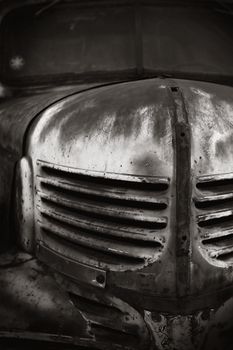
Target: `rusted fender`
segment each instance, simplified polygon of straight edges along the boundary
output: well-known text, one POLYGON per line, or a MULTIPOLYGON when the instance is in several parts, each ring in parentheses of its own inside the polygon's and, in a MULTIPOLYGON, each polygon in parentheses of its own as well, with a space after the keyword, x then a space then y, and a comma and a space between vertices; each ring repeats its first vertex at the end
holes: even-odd
POLYGON ((10 98, 0 101, 0 161, 1 165, 0 174, 0 222, 1 226, 0 241, 0 251, 5 250, 12 238, 12 231, 9 230, 10 223, 8 219, 10 210, 11 187, 13 183, 13 179, 15 164, 19 160, 23 153, 23 148, 26 130, 37 114, 48 106, 64 97, 79 91, 86 89, 94 85, 83 85, 76 87, 51 89, 45 93, 38 93, 34 90, 34 95, 24 97, 10 98))
POLYGON ((46 343, 61 343, 75 345, 75 349, 89 349, 109 350, 111 345, 111 350, 154 350, 149 331, 142 315, 123 301, 95 288, 87 287, 83 290, 75 283, 61 275, 56 274, 50 269, 30 255, 16 250, 0 255, 0 348, 2 339, 17 339, 39 341, 46 343))
POLYGON ((49 272, 50 271, 28 254, 23 253, 1 254, 0 269, 0 335, 4 333, 19 333, 26 332, 31 334, 33 339, 33 334, 38 334, 45 335, 41 338, 48 338, 55 334, 58 338, 67 336, 72 337, 86 338, 90 336, 87 323, 80 313, 74 306, 69 299, 68 294, 61 290, 49 272))
POLYGON ((97 84, 74 86, 69 88, 51 89, 43 93, 39 93, 35 90, 33 96, 32 91, 30 96, 8 98, 1 101, 0 106, 0 149, 10 152, 14 154, 21 155, 23 146, 24 136, 29 125, 38 113, 50 105, 62 98, 95 86, 97 84))

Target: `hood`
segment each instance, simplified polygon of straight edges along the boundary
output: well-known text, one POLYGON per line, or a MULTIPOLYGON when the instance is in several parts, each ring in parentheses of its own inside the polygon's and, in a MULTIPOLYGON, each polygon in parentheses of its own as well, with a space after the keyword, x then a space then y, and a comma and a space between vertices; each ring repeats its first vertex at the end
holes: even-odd
POLYGON ((1 101, 0 106, 0 130, 1 148, 4 148, 8 152, 12 152, 21 155, 23 146, 25 132, 32 121, 37 115, 47 107, 63 98, 78 92, 95 86, 97 84, 89 84, 76 87, 51 89, 47 92, 35 93, 28 96, 7 98, 1 101))

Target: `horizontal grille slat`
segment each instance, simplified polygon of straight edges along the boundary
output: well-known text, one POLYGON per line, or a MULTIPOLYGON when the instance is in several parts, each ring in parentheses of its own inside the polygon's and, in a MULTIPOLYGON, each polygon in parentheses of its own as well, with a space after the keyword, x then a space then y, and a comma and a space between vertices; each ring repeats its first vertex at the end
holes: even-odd
POLYGON ((197 189, 201 190, 202 191, 215 193, 228 192, 233 189, 233 173, 229 173, 227 174, 218 174, 210 176, 203 176, 199 177, 196 185, 197 189))
POLYGON ((36 178, 36 206, 38 213, 37 221, 39 226, 40 238, 49 248, 54 249, 58 253, 81 262, 109 268, 116 266, 122 269, 146 265, 154 259, 157 259, 163 249, 165 240, 164 231, 168 225, 167 212, 169 204, 168 198, 169 178, 139 176, 88 171, 50 164, 38 160, 36 178))
POLYGON ((196 217, 200 232, 200 236, 203 247, 208 253, 211 258, 223 262, 232 263, 233 251, 233 176, 232 172, 227 174, 220 174, 208 176, 202 176, 197 179, 196 188, 194 199, 194 203, 196 208, 196 217))
POLYGON ((54 178, 71 179, 76 181, 78 179, 88 183, 92 182, 94 186, 103 184, 117 188, 126 188, 128 189, 135 188, 138 190, 142 189, 144 191, 150 190, 161 191, 166 191, 169 186, 169 180, 167 177, 145 176, 140 176, 126 174, 122 174, 110 173, 108 172, 104 173, 100 171, 93 171, 84 169, 80 169, 62 166, 41 161, 37 161, 37 163, 46 176, 50 176, 54 178))
POLYGON ((233 234, 233 225, 229 225, 229 228, 228 225, 222 225, 220 230, 219 227, 210 228, 209 230, 208 226, 206 229, 205 227, 203 228, 201 233, 201 237, 203 240, 214 239, 223 238, 233 234))
POLYGON ((81 245, 85 247, 91 247, 95 246, 96 250, 105 252, 109 254, 113 254, 121 256, 129 256, 127 257, 146 259, 153 255, 154 248, 160 248, 161 246, 158 242, 151 243, 147 243, 145 246, 145 242, 141 242, 141 247, 139 242, 135 243, 128 241, 119 242, 119 241, 113 239, 102 237, 97 239, 92 235, 88 235, 84 232, 71 230, 66 228, 62 226, 59 227, 56 223, 52 222, 47 222, 45 223, 40 223, 41 228, 46 234, 50 234, 59 238, 66 239, 70 242, 74 244, 81 245), (146 246, 147 249, 142 249, 146 246))
POLYGON ((209 213, 201 215, 198 215, 197 218, 199 226, 204 226, 221 224, 222 223, 233 219, 233 210, 226 210, 222 211, 210 212, 209 213))
POLYGON ((226 255, 233 254, 233 244, 229 245, 225 247, 217 248, 215 247, 217 246, 209 247, 209 249, 212 248, 211 251, 210 256, 213 258, 221 259, 221 257, 226 255))
POLYGON ((124 226, 119 224, 114 226, 112 224, 102 220, 98 220, 92 221, 88 220, 88 218, 82 217, 75 215, 70 215, 70 213, 65 213, 57 208, 56 212, 51 210, 45 206, 37 206, 42 215, 61 222, 61 224, 66 224, 88 231, 93 232, 100 235, 102 234, 108 236, 133 239, 137 242, 137 240, 144 241, 153 242, 157 239, 162 239, 162 237, 157 230, 151 230, 137 227, 133 226, 124 226))
POLYGON ((197 198, 194 199, 195 204, 196 208, 205 210, 203 209, 209 210, 213 208, 213 211, 216 207, 218 209, 222 208, 222 209, 226 208, 230 206, 231 207, 233 203, 233 192, 231 193, 227 193, 214 195, 201 197, 197 198))
POLYGON ((227 235, 215 237, 210 237, 206 239, 203 239, 203 244, 211 244, 215 246, 216 247, 225 247, 229 244, 233 244, 233 234, 229 234, 227 235))
MULTIPOLYGON (((134 268, 135 266, 142 267, 145 263, 145 259, 124 255, 118 255, 113 253, 115 252, 110 252, 98 250, 95 246, 85 246, 78 243, 74 244, 68 240, 57 236, 52 234, 48 235, 44 235, 41 229, 41 237, 44 245, 50 248, 56 253, 60 254, 60 255, 78 262, 92 266, 105 269, 107 270, 112 268, 117 267, 121 270, 125 268, 126 265, 127 268, 134 268)), ((158 252, 155 251, 154 256, 158 256, 158 252)))
POLYGON ((159 224, 166 225, 167 221, 166 217, 155 217, 150 211, 134 210, 128 210, 127 208, 117 207, 113 207, 101 204, 97 205, 90 202, 82 201, 73 201, 69 200, 64 197, 60 196, 43 193, 38 191, 40 197, 48 202, 58 204, 70 209, 76 210, 83 213, 90 213, 103 217, 110 217, 114 220, 118 220, 120 219, 125 220, 129 220, 154 224, 159 224))
POLYGON ((137 191, 140 192, 136 194, 135 191, 125 191, 125 189, 116 189, 102 185, 97 188, 90 188, 87 184, 83 184, 81 181, 74 183, 57 180, 46 178, 38 177, 39 180, 42 186, 44 185, 45 188, 50 186, 50 189, 56 191, 67 191, 67 193, 81 195, 86 195, 86 197, 98 200, 104 200, 108 199, 112 201, 111 202, 119 200, 125 204, 126 206, 129 201, 129 205, 133 203, 137 206, 141 204, 142 206, 151 205, 151 208, 156 208, 161 210, 166 208, 167 204, 165 199, 149 195, 146 196, 142 191, 137 191))

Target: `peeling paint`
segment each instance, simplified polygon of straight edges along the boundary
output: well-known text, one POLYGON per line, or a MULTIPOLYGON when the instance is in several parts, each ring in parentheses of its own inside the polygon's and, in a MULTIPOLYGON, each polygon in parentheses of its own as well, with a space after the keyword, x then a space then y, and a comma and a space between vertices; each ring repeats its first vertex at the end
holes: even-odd
MULTIPOLYGON (((5 271, 1 276, 3 297, 20 306, 19 312, 12 322, 18 331, 43 332, 43 315, 48 309, 52 315, 50 330, 60 335, 61 326, 73 341, 77 330, 71 335, 63 322, 81 322, 87 340, 106 346, 114 339, 116 349, 123 348, 136 349, 135 336, 142 341, 141 348, 155 344, 160 349, 200 349, 204 338, 209 345, 208 332, 212 333, 219 329, 218 318, 222 311, 227 320, 226 307, 221 307, 233 293, 232 225, 233 217, 232 200, 233 184, 231 115, 233 111, 232 88, 197 82, 177 81, 149 79, 98 88, 65 97, 38 114, 40 107, 35 108, 35 103, 42 104, 42 98, 34 97, 34 102, 24 99, 10 104, 3 102, 0 115, 1 134, 5 149, 1 179, 13 174, 13 166, 22 154, 23 136, 27 128, 25 155, 29 163, 28 174, 32 179, 33 207, 23 198, 25 216, 33 219, 27 237, 35 237, 36 243, 30 240, 35 249, 36 259, 8 259, 0 268, 5 271), (32 330, 21 312, 25 307, 33 326, 32 330), (61 310, 62 316, 57 325, 54 319, 61 310), (36 325, 33 317, 38 311, 40 316, 36 325), (50 259, 42 254, 43 249, 49 251, 50 259), (21 134, 14 132, 23 123, 21 134), (24 106, 21 112, 14 112, 24 106), (30 123, 36 114, 36 121, 30 123), (73 312, 79 314, 73 319, 73 312), (40 258, 46 265, 39 263, 40 258)), ((0 196, 3 204, 7 194, 2 189, 0 196)), ((7 329, 13 325, 8 317, 7 329)), ((21 182, 26 186, 26 176, 21 182)), ((19 185, 19 198, 22 193, 19 185)), ((22 238, 25 232, 22 225, 22 238)), ((6 311, 2 305, 4 316, 6 311)))

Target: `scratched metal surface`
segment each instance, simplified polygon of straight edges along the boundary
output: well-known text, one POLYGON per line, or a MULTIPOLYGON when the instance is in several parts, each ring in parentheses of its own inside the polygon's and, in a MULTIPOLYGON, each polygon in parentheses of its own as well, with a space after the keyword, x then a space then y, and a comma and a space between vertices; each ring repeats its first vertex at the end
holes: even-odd
POLYGON ((43 334, 55 334, 65 336, 71 336, 88 337, 88 332, 86 323, 79 311, 73 308, 66 294, 58 289, 56 283, 52 278, 45 267, 37 262, 33 257, 24 253, 10 252, 7 254, 2 254, 0 263, 1 305, 1 330, 2 336, 7 336, 7 332, 11 331, 20 337, 23 332, 34 334, 40 333, 43 340, 43 334))
MULTIPOLYGON (((221 162, 213 151, 216 133, 223 149, 229 132, 230 120, 224 116, 231 114, 231 88, 202 83, 192 83, 185 81, 170 81, 155 79, 134 83, 129 83, 101 89, 67 99, 47 110, 34 125, 26 154, 32 159, 32 168, 35 169, 34 180, 38 193, 35 197, 34 209, 36 226, 35 231, 35 240, 68 259, 107 271, 104 281, 104 288, 141 309, 177 312, 182 309, 185 314, 205 306, 214 307, 232 293, 232 279, 231 260, 225 262, 221 265, 218 260, 211 258, 211 253, 202 242, 201 233, 194 195, 197 191, 196 186, 200 175, 223 174, 231 172, 231 162, 221 162), (119 257, 118 264, 104 263, 99 260, 95 263, 95 254, 107 247, 111 247, 112 241, 101 239, 102 248, 92 240, 85 242, 76 237, 72 238, 69 229, 59 242, 56 238, 61 233, 56 230, 57 222, 48 228, 55 236, 43 235, 39 222, 42 218, 39 207, 43 207, 42 188, 36 175, 42 176, 46 175, 64 182, 69 185, 56 193, 58 183, 53 183, 44 197, 48 202, 53 195, 57 203, 60 195, 63 200, 71 199, 63 194, 80 180, 80 173, 84 178, 78 186, 87 186, 90 176, 106 180, 124 181, 125 174, 136 177, 138 182, 150 182, 152 177, 169 179, 169 185, 166 194, 168 206, 161 213, 168 218, 163 239, 163 246, 159 255, 148 255, 147 246, 141 256, 145 262, 143 266, 122 264, 119 257), (96 247, 96 251, 80 250, 80 243, 86 247, 90 245, 96 247), (66 238, 75 244, 70 247, 65 244, 66 238), (79 174, 69 178, 66 174, 75 173, 75 168, 79 174), (50 165, 53 170, 43 174, 50 165), (36 163, 37 159, 43 162, 36 163), (213 101, 214 96, 218 101, 213 101)), ((61 209, 67 210, 68 201, 62 208, 47 204, 47 216, 61 209)), ((75 208, 71 220, 67 211, 68 225, 72 225, 76 209, 86 214, 87 208, 75 208)), ((214 211, 220 202, 216 201, 205 209, 214 211)), ((115 245, 115 253, 121 255, 122 249, 129 247, 115 245)), ((135 240, 130 250, 138 254, 135 240)), ((223 205, 229 207, 232 203, 223 201, 223 205)), ((102 199, 98 193, 98 207, 102 199)), ((148 213, 142 212, 146 222, 148 213)), ((97 217, 89 215, 91 222, 97 217)), ((186 336, 190 333, 187 326, 186 336)), ((96 242, 101 238, 95 236, 96 242)), ((39 247, 37 255, 41 256, 39 247)), ((97 211, 96 216, 103 214, 97 211)), ((104 186, 108 186, 108 182, 104 182, 104 186)), ((231 222, 230 213, 228 227, 231 222)), ((128 188, 126 194, 131 194, 128 188)), ((232 156, 228 151, 228 158, 232 156)), ((93 190, 88 194, 93 195, 93 190)))
MULTIPOLYGON (((34 182, 39 193, 34 200, 35 221, 42 221, 41 210, 55 211, 53 204, 44 207, 42 197, 48 196, 58 203, 57 192, 42 191, 46 186, 37 182, 41 177, 54 178, 73 186, 78 185, 75 181, 59 178, 59 169, 49 177, 42 172, 47 166, 36 162, 41 160, 50 164, 62 165, 69 175, 73 168, 87 177, 80 186, 88 186, 89 176, 103 180, 99 187, 111 192, 111 202, 105 203, 105 196, 93 191, 99 186, 90 185, 90 191, 83 200, 83 207, 76 210, 83 213, 82 217, 78 216, 77 220, 86 220, 89 211, 95 211, 96 220, 90 216, 89 220, 96 226, 92 231, 87 242, 80 241, 76 242, 88 249, 96 245, 96 251, 85 251, 64 247, 58 242, 56 248, 51 241, 52 237, 43 235, 39 224, 35 226, 36 240, 44 243, 77 262, 109 270, 106 283, 114 288, 139 289, 146 294, 175 294, 174 256, 169 248, 173 246, 174 236, 169 234, 174 224, 173 219, 171 197, 174 192, 174 171, 171 118, 174 109, 172 99, 161 80, 150 80, 140 82, 122 84, 78 95, 54 105, 34 124, 26 152, 33 161, 34 175, 34 182), (100 236, 92 235, 93 231, 108 224, 108 230, 100 236), (120 196, 116 204, 111 205, 117 190, 115 186, 119 186, 120 196), (160 256, 162 251, 167 263, 160 266, 160 256), (122 240, 116 232, 117 228, 122 234, 122 240), (147 209, 152 193, 154 198, 147 209), (95 256, 100 250, 104 255, 95 256), (128 229, 128 238, 123 238, 128 229), (158 259, 156 266, 151 263, 158 259), (105 251, 105 246, 113 249, 105 251), (163 278, 163 285, 158 281, 163 278), (132 189, 131 183, 136 183, 132 189), (106 223, 106 213, 109 219, 106 223), (139 270, 135 274, 132 270, 139 270), (157 281, 153 278, 157 274, 157 281), (34 144, 41 145, 35 148, 34 144)), ((67 218, 71 226, 74 221, 70 213, 67 218)), ((71 206, 69 195, 61 200, 68 200, 67 207, 71 206)), ((72 241, 72 231, 69 236, 72 241)))
POLYGON ((190 86, 187 82, 182 82, 181 87, 183 94, 190 125, 191 135, 191 157, 190 161, 191 173, 191 184, 192 188, 190 229, 192 233, 191 241, 192 239, 191 254, 192 258, 191 275, 191 291, 195 293, 195 291, 204 290, 207 292, 212 290, 212 286, 211 281, 215 281, 216 286, 223 287, 232 283, 232 169, 232 147, 230 146, 232 135, 232 119, 233 115, 232 92, 232 88, 211 84, 201 83, 203 84, 194 83, 190 86))
POLYGON ((17 344, 17 339, 22 345, 24 340, 26 345, 34 340, 36 346, 48 346, 49 350, 56 343, 58 349, 72 347, 74 344, 76 349, 95 349, 108 350, 110 345, 112 349, 132 350, 150 348, 150 336, 142 316, 130 306, 115 297, 102 292, 98 300, 93 290, 86 288, 84 296, 78 285, 69 280, 63 280, 62 276, 55 276, 52 270, 28 254, 16 250, 1 255, 0 262, 0 312, 1 316, 0 325, 0 345, 9 342, 12 338, 12 344, 17 344), (86 310, 82 307, 82 298, 84 298, 86 310))
MULTIPOLYGON (((230 135, 231 94, 232 88, 210 84, 181 81, 170 82, 166 80, 153 79, 139 82, 129 83, 103 88, 80 94, 64 100, 45 111, 34 125, 28 144, 27 154, 35 170, 34 181, 39 194, 35 196, 35 221, 42 218, 37 207, 42 207, 43 199, 52 201, 67 200, 67 206, 73 205, 72 199, 63 194, 67 191, 76 191, 78 177, 78 186, 88 186, 88 176, 103 179, 103 189, 109 189, 109 179, 116 181, 116 186, 121 186, 121 181, 125 182, 125 174, 137 177, 137 182, 163 181, 168 180, 168 189, 154 192, 155 199, 166 200, 167 208, 151 208, 147 211, 140 207, 133 212, 142 214, 142 221, 148 222, 151 213, 155 213, 155 218, 165 218, 166 227, 153 228, 153 232, 143 230, 139 233, 149 234, 162 245, 159 252, 155 255, 145 246, 144 255, 134 253, 145 260, 144 266, 127 268, 123 275, 119 264, 112 267, 99 261, 98 266, 108 270, 107 285, 135 291, 140 290, 144 298, 154 295, 173 298, 177 296, 194 296, 204 292, 208 294, 214 288, 230 287, 232 282, 231 261, 222 263, 209 257, 211 253, 206 253, 206 245, 201 241, 199 221, 193 195, 197 190, 195 186, 200 175, 223 174, 231 171, 230 148, 225 145, 230 135), (218 156, 214 152, 215 142, 229 150, 227 154, 228 162, 221 161, 222 153, 218 156), (44 176, 56 181, 41 185, 38 179, 44 176), (79 173, 71 178, 67 175, 75 169, 79 173), (175 216, 179 229, 175 235, 175 216), (80 174, 87 177, 80 184, 80 174), (60 184, 62 192, 56 192, 60 184), (135 275, 131 270, 139 270, 135 275), (187 219, 190 213, 191 222, 187 219), (48 191, 43 193, 42 187, 48 191), (215 95, 216 101, 212 101, 215 95)), ((83 208, 75 208, 82 213, 91 210, 98 216, 115 215, 114 225, 123 218, 122 214, 104 213, 101 209, 109 207, 92 187, 88 196, 98 196, 97 209, 89 199, 83 198, 83 208)), ((58 244, 57 251, 78 262, 82 257, 70 249, 58 244)), ((35 225, 35 233, 38 240, 43 241, 39 225, 35 225)), ((121 194, 120 200, 125 200, 132 195, 126 183, 125 197, 121 194)), ((129 211, 128 216, 129 221, 128 229, 139 220, 131 217, 129 211)), ((79 262, 96 265, 84 253, 84 259, 79 262)), ((213 202, 213 207, 207 207, 206 212, 217 210, 219 203, 213 202)), ((127 214, 124 202, 115 207, 127 214)), ((47 206, 48 211, 58 211, 52 204, 47 206)), ((231 203, 224 200, 223 204, 229 211, 231 203)), ((67 217, 73 225, 71 212, 67 217)), ((132 193, 140 199, 141 193, 132 193)), ((47 238, 47 245, 54 244, 47 238)), ((128 181, 136 182, 135 178, 128 181)), ((106 238, 106 244, 111 244, 106 238)), ((93 237, 89 244, 93 244, 93 237)))
MULTIPOLYGON (((232 181, 231 118, 233 111, 232 88, 207 83, 161 79, 151 79, 138 82, 125 83, 94 89, 62 99, 41 113, 28 130, 24 157, 17 166, 16 181, 19 234, 24 247, 50 266, 57 274, 54 278, 90 326, 96 341, 105 342, 109 334, 112 342, 118 331, 126 335, 120 346, 127 342, 133 349, 136 345, 130 336, 139 335, 141 349, 152 341, 160 349, 178 348, 183 349, 212 349, 213 339, 231 333, 231 317, 227 310, 231 309, 232 281, 232 181), (30 244, 26 245, 25 236, 30 244)), ((22 146, 12 132, 12 143, 18 151, 18 160, 22 146)), ((12 124, 16 128, 19 120, 12 117, 12 124)), ((2 279, 10 279, 8 270, 2 279)), ((2 200, 8 196, 5 190, 2 200)), ((2 176, 6 174, 3 167, 2 176)))
POLYGON ((1 241, 1 250, 4 250, 12 239, 12 233, 9 229, 10 222, 7 220, 10 212, 11 200, 11 196, 9 190, 9 185, 13 185, 14 170, 17 162, 23 154, 23 150, 24 136, 29 125, 36 115, 47 106, 63 97, 91 86, 89 85, 85 85, 83 86, 66 88, 62 89, 54 89, 41 92, 41 90, 38 91, 34 90, 29 96, 25 97, 10 98, 1 101, 0 108, 0 159, 1 163, 0 178, 1 183, 0 192, 0 209, 1 225, 2 229, 0 241, 1 241))

